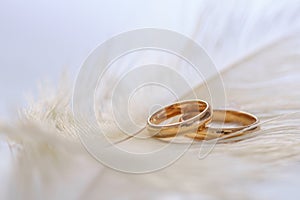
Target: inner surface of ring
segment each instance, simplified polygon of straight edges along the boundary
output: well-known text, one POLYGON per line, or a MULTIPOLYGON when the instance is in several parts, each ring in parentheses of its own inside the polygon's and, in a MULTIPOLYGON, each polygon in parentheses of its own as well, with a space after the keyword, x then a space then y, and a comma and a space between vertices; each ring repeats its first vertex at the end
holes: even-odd
MULTIPOLYGON (((237 111, 229 110, 214 110, 212 118, 212 122, 216 122, 233 123, 239 124, 243 126, 247 126, 257 122, 257 119, 253 116, 247 113, 237 111)), ((191 112, 183 115, 180 120, 186 120, 192 117, 197 115, 198 113, 194 111, 191 112)))
MULTIPOLYGON (((185 115, 191 113, 191 112, 194 113, 193 117, 197 116, 207 108, 207 104, 205 102, 199 101, 190 101, 188 102, 176 103, 172 105, 165 107, 165 108, 158 111, 152 115, 152 117, 148 120, 152 123, 156 125, 158 125, 167 120, 178 115, 185 115)), ((168 124, 171 125, 173 124, 168 124)))
POLYGON ((225 111, 216 111, 213 116, 213 120, 218 121, 225 121, 223 122, 228 123, 232 122, 242 124, 240 125, 246 126, 250 125, 256 122, 257 121, 256 118, 249 114, 242 112, 227 110, 225 111))

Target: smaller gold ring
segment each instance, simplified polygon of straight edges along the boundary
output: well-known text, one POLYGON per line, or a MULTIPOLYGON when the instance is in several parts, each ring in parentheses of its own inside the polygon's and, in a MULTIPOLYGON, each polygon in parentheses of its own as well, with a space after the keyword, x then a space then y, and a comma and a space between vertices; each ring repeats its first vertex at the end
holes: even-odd
MULTIPOLYGON (((203 128, 199 129, 196 133, 189 133, 185 136, 190 137, 198 139, 204 139, 204 137, 209 136, 209 137, 214 136, 219 137, 223 135, 232 133, 246 129, 246 131, 250 131, 256 129, 258 125, 259 121, 257 117, 254 115, 247 112, 242 111, 230 110, 213 110, 213 114, 211 122, 214 123, 214 122, 229 123, 237 123, 241 125, 234 127, 215 127, 208 125, 204 130, 203 128)), ((179 121, 184 121, 192 117, 197 113, 191 112, 187 113, 181 117, 179 121)))
POLYGON ((179 133, 189 131, 196 131, 202 127, 203 128, 211 121, 212 115, 212 111, 210 105, 206 101, 200 100, 188 100, 174 103, 167 106, 157 111, 148 118, 147 125, 148 130, 153 136, 158 137, 170 137, 174 136, 179 133), (172 123, 166 124, 162 123, 173 117, 181 115, 185 115, 192 112, 195 114, 189 118, 179 122, 172 123))

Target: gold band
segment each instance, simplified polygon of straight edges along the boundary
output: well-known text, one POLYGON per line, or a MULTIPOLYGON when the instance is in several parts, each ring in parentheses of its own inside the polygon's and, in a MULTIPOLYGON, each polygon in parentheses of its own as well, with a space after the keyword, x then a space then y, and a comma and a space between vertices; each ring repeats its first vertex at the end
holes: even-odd
POLYGON ((212 116, 212 111, 210 105, 206 101, 200 100, 189 100, 187 101, 183 101, 174 103, 163 108, 157 111, 148 118, 147 125, 148 130, 153 136, 158 137, 170 137, 174 136, 179 133, 188 131, 197 132, 197 130, 200 130, 206 126, 206 124, 210 123, 212 116), (186 116, 193 111, 194 115, 193 116, 178 122, 166 124, 162 123, 172 118, 179 115, 186 116))
MULTIPOLYGON (((249 113, 241 111, 231 110, 214 110, 213 113, 212 120, 212 124, 209 125, 204 129, 203 128, 199 129, 198 130, 197 132, 184 134, 186 135, 185 136, 196 139, 210 139, 222 136, 223 135, 232 133, 245 129, 248 131, 255 129, 256 129, 259 121, 257 117, 249 113), (219 123, 230 123, 239 124, 238 126, 232 127, 214 127, 211 125, 215 123, 219 123), (247 129, 250 128, 249 130, 247 129)), ((192 117, 196 114, 195 112, 191 112, 186 114, 183 114, 179 121, 183 121, 187 120, 192 117)), ((243 134, 242 132, 240 135, 243 134)))

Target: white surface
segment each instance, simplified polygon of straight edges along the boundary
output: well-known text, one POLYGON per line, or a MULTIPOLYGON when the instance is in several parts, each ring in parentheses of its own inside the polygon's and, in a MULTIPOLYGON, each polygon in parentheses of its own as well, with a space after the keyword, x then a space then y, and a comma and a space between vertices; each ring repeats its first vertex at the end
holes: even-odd
POLYGON ((250 49, 256 46, 256 44, 271 38, 280 30, 283 23, 279 20, 274 29, 262 30, 273 22, 273 18, 262 10, 282 8, 292 10, 295 6, 288 1, 288 3, 263 1, 258 0, 249 2, 232 1, 170 0, 153 0, 149 1, 143 0, 130 0, 126 1, 118 0, 101 1, 95 0, 88 1, 68 0, 61 1, 57 0, 47 1, 30 0, 26 1, 16 0, 3 0, 0 5, 0 90, 1 94, 0 103, 0 118, 6 118, 18 107, 24 105, 24 95, 35 91, 38 82, 48 79, 54 84, 64 69, 68 69, 73 79, 81 65, 90 52, 98 45, 114 35, 134 29, 149 27, 173 30, 192 38, 205 47, 209 54, 217 64, 217 68, 221 69, 237 57, 242 56, 250 49), (236 44, 238 35, 245 35, 244 42, 236 44), (248 14, 254 16, 247 21, 244 17, 248 14), (264 18, 256 21, 260 24, 253 24, 252 19, 264 18), (247 29, 243 30, 241 25, 247 25, 247 29), (220 33, 221 35, 224 41, 220 41, 220 33), (257 36, 256 32, 261 32, 257 36))
MULTIPOLYGON (((124 1, 88 1, 84 5, 76 1, 39 1, 3 0, 0 6, 0 87, 1 96, 0 101, 0 118, 6 118, 11 108, 24 103, 23 98, 24 92, 33 91, 36 87, 37 82, 46 78, 54 82, 56 81, 63 68, 70 69, 73 76, 89 53, 100 43, 114 35, 128 30, 145 27, 153 27, 171 29, 187 35, 191 34, 198 11, 194 1, 183 1, 166 0, 142 1, 138 0, 124 1)), ((298 169, 291 169, 290 173, 286 172, 286 181, 276 180, 271 180, 252 189, 259 195, 281 199, 288 196, 297 199, 299 181, 297 177, 290 174, 298 169), (265 186, 263 191, 261 186, 265 186)), ((9 154, 9 150, 6 145, 0 142, 0 152, 2 158, 9 154)), ((9 168, 3 160, 0 164, 0 169, 3 173, 9 168)), ((1 176, 2 184, 6 178, 1 176)))
POLYGON ((146 27, 166 28, 188 34, 197 9, 193 9, 193 2, 179 1, 170 0, 164 1, 141 1, 137 0, 125 1, 90 1, 83 3, 71 0, 63 1, 56 0, 52 1, 25 1, 17 0, 15 1, 5 0, 1 2, 0 11, 0 82, 0 90, 1 94, 0 103, 0 118, 7 117, 11 110, 24 103, 24 94, 35 90, 37 83, 41 80, 48 79, 55 82, 64 69, 68 69, 74 76, 84 60, 90 52, 99 44, 114 35, 128 30, 146 27), (189 9, 188 13, 183 11, 189 9))

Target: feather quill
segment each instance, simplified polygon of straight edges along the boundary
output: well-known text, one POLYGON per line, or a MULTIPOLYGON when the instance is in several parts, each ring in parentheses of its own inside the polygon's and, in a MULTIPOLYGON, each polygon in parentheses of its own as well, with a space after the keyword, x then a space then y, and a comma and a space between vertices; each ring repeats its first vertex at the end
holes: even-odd
MULTIPOLYGON (((70 107, 71 87, 61 87, 69 82, 64 80, 54 93, 46 92, 28 107, 21 111, 20 120, 12 125, 2 122, 0 126, 0 133, 7 146, 2 144, 0 150, 9 148, 9 167, 3 166, 9 173, 7 180, 1 178, 0 199, 142 199, 169 199, 174 198, 183 199, 230 199, 234 197, 240 199, 262 199, 266 196, 271 197, 278 197, 276 191, 258 190, 258 187, 266 188, 274 182, 276 183, 292 174, 298 177, 300 172, 296 169, 299 164, 300 138, 300 106, 299 102, 300 72, 300 39, 299 35, 300 15, 300 1, 289 1, 281 2, 265 1, 258 7, 256 1, 210 1, 199 3, 198 23, 193 25, 192 37, 204 46, 217 65, 226 70, 222 72, 229 104, 228 106, 252 112, 264 121, 280 116, 276 119, 262 124, 261 129, 255 133, 255 137, 247 138, 237 138, 241 141, 218 144, 208 157, 198 160, 199 146, 195 145, 179 160, 173 165, 156 173, 134 176, 120 173, 104 167, 93 159, 82 147, 74 131, 74 121, 70 107)), ((196 87, 197 92, 201 95, 204 85, 196 87)), ((214 82, 214 76, 208 81, 214 82)))

